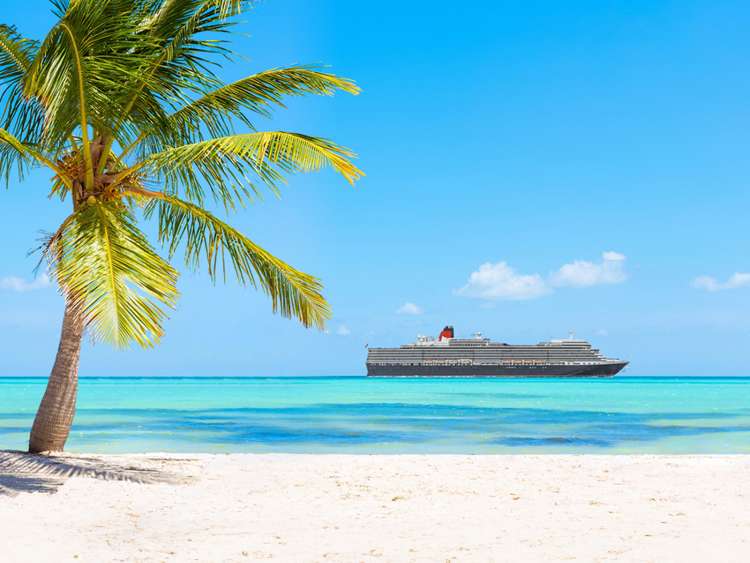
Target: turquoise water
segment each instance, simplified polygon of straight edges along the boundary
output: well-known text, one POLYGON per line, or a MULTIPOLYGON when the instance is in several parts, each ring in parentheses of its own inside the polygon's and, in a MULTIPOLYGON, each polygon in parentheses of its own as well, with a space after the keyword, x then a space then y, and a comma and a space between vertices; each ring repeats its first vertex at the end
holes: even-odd
MULTIPOLYGON (((625 377, 603 380, 469 379, 369 379, 362 377, 318 377, 310 378, 85 378, 81 380, 77 415, 67 448, 77 452, 264 452, 445 453, 750 453, 750 378, 645 378, 625 377)), ((0 378, 0 449, 22 449, 46 381, 42 378, 0 378)))

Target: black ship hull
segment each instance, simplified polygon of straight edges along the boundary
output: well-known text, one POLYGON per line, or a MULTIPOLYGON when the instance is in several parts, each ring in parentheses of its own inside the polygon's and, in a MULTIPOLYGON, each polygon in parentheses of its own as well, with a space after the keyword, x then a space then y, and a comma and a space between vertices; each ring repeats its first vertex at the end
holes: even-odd
POLYGON ((591 365, 549 364, 532 366, 528 365, 441 365, 367 364, 367 375, 373 377, 504 377, 513 378, 536 377, 597 377, 601 378, 614 376, 624 368, 628 362, 614 362, 591 365))

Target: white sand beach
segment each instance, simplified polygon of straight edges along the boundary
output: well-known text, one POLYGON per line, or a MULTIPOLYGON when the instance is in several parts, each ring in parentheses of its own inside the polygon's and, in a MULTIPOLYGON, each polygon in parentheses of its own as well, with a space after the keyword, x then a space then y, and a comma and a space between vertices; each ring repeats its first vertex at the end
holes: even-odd
POLYGON ((323 455, 183 455, 67 456, 50 460, 0 452, 0 512, 2 561, 214 561, 507 561, 746 561, 750 552, 750 456, 458 456, 416 455, 382 456, 323 455))

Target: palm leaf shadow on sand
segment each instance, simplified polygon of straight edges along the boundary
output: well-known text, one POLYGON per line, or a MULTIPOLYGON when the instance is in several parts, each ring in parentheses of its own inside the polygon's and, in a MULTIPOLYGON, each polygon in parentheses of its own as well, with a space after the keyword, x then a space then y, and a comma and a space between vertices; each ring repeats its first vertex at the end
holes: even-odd
POLYGON ((190 481, 185 476, 158 468, 147 466, 152 462, 170 463, 181 461, 174 458, 143 458, 141 466, 130 463, 121 463, 97 457, 64 455, 60 456, 37 455, 16 451, 0 451, 0 496, 14 496, 22 492, 55 493, 70 477, 81 477, 109 481, 123 481, 143 484, 166 483, 184 483, 190 481))

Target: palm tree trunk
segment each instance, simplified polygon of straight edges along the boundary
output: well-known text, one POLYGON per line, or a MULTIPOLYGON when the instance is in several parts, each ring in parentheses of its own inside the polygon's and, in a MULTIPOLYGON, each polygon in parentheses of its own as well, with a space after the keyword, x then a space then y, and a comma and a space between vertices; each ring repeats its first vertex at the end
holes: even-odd
POLYGON ((63 320, 61 336, 56 358, 48 382, 46 390, 36 415, 31 432, 29 444, 29 452, 34 453, 49 451, 62 451, 69 434, 75 412, 77 394, 78 372, 81 342, 84 328, 81 317, 67 301, 63 320))

